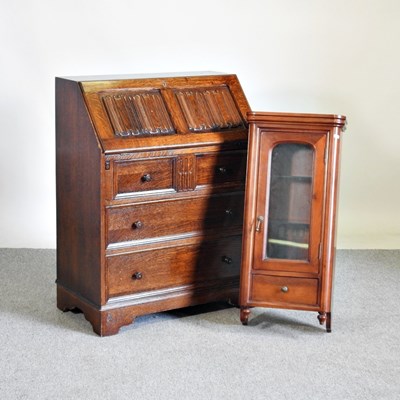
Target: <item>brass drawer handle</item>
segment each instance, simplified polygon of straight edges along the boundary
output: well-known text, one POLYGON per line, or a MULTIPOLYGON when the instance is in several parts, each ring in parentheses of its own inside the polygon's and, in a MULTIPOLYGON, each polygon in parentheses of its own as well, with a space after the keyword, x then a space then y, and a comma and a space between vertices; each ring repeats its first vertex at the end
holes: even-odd
POLYGON ((135 222, 132 225, 132 229, 141 229, 143 226, 143 224, 140 220, 135 222))
POLYGON ((289 288, 287 286, 283 286, 282 288, 281 286, 281 290, 283 293, 287 293, 289 290, 289 288))
POLYGON ((229 264, 232 264, 233 261, 232 258, 231 258, 227 256, 222 256, 222 262, 229 264))
POLYGON ((136 272, 132 275, 132 279, 134 280, 138 280, 142 279, 143 276, 141 272, 136 272))
POLYGON ((144 174, 141 178, 142 181, 145 182, 150 182, 152 180, 152 176, 149 174, 144 174))

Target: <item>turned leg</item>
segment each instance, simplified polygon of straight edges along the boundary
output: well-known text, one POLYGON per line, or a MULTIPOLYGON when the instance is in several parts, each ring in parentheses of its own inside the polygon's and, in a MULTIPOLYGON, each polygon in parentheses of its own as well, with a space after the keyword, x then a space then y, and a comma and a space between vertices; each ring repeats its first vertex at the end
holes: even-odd
POLYGON ((331 332, 331 312, 319 312, 318 318, 320 325, 326 324, 326 329, 328 333, 331 332))
POLYGON ((248 324, 248 320, 250 313, 251 313, 250 308, 246 307, 241 307, 240 312, 240 318, 241 322, 243 325, 247 325, 248 324))
POLYGON ((329 334, 331 331, 331 312, 328 312, 327 314, 326 325, 326 329, 329 334))

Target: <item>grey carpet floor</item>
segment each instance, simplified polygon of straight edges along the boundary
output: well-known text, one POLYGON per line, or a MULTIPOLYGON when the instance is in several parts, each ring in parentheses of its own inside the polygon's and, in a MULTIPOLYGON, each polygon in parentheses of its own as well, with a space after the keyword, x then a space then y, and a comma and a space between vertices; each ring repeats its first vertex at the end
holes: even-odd
POLYGON ((55 308, 55 250, 0 249, 0 399, 116 399, 250 399, 345 399, 400 399, 400 251, 344 250, 338 252, 336 274, 332 333, 328 334, 319 326, 314 313, 256 308, 248 327, 240 325, 238 309, 220 305, 192 308, 138 318, 134 324, 123 328, 118 335, 102 338, 96 336, 82 314, 63 313, 55 308))

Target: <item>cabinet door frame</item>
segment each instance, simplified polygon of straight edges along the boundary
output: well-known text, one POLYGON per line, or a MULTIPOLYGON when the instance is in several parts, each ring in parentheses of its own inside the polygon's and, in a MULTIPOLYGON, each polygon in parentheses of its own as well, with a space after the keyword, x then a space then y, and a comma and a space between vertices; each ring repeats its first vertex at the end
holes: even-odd
POLYGON ((254 270, 261 271, 276 271, 290 273, 294 272, 319 274, 320 270, 321 247, 323 228, 324 202, 326 175, 326 169, 325 154, 327 154, 327 131, 321 131, 294 129, 290 131, 286 130, 260 128, 259 132, 258 163, 256 168, 258 185, 254 214, 254 225, 257 226, 257 220, 260 216, 264 218, 259 230, 254 229, 254 253, 252 265, 254 270), (268 258, 266 253, 268 232, 270 190, 271 184, 271 158, 273 149, 280 144, 303 144, 311 146, 314 151, 313 162, 311 206, 308 255, 308 260, 303 260, 272 258, 268 258))

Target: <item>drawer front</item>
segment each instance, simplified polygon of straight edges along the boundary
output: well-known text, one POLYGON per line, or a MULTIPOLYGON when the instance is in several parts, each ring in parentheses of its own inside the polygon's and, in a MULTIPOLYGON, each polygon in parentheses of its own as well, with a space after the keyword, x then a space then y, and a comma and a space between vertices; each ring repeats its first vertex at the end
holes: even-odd
POLYGON ((252 301, 256 302, 277 303, 287 304, 306 305, 314 306, 318 304, 318 279, 294 278, 273 276, 253 275, 252 282, 252 301))
POLYGON ((246 163, 246 151, 238 151, 226 154, 221 153, 219 154, 200 154, 196 156, 197 160, 197 186, 208 185, 222 185, 245 183, 246 163))
POLYGON ((156 250, 139 252, 127 255, 112 256, 108 257, 107 262, 108 293, 109 297, 185 285, 194 284, 226 278, 239 278, 241 255, 241 236, 226 239, 218 243, 200 243, 196 245, 176 247, 156 250))
POLYGON ((124 196, 133 192, 138 192, 168 189, 173 189, 174 184, 173 180, 174 162, 174 158, 165 158, 159 159, 116 162, 114 168, 114 197, 124 196))
POLYGON ((131 206, 113 207, 107 209, 107 223, 108 235, 107 244, 154 238, 168 236, 183 235, 193 232, 201 232, 208 229, 217 228, 235 228, 240 231, 242 226, 244 193, 237 194, 189 199, 167 200, 131 206))

